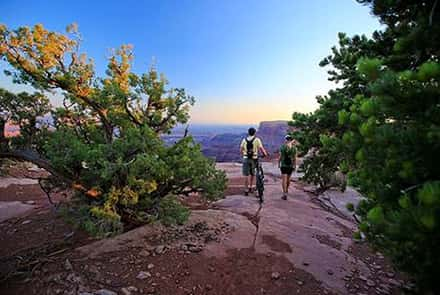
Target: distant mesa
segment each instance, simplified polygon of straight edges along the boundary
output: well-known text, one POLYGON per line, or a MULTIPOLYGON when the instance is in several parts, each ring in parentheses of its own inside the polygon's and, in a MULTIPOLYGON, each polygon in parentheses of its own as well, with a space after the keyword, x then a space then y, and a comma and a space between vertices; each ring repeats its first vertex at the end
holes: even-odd
MULTIPOLYGON (((232 162, 241 161, 242 158, 239 152, 239 148, 241 141, 246 135, 249 126, 237 126, 232 125, 228 126, 208 126, 210 127, 199 126, 191 128, 189 133, 194 137, 195 141, 201 144, 203 154, 208 157, 213 159, 217 162, 232 162)), ((257 136, 261 138, 266 149, 271 154, 276 154, 280 146, 284 141, 284 136, 291 127, 288 126, 288 121, 279 120, 277 121, 264 121, 260 123, 257 129, 257 136)), ((179 129, 178 131, 172 134, 163 136, 164 141, 168 144, 172 144, 182 138, 183 134, 179 129)), ((6 124, 5 129, 5 135, 8 137, 18 136, 20 132, 19 126, 6 124)))
POLYGON ((278 151, 280 146, 284 141, 284 137, 290 128, 287 121, 283 121, 264 121, 260 123, 258 130, 258 135, 262 140, 265 147, 271 154, 278 151))
MULTIPOLYGON (((244 129, 242 132, 232 133, 217 134, 211 138, 200 142, 202 146, 202 151, 205 156, 215 159, 218 162, 228 162, 241 161, 242 158, 239 152, 239 146, 242 139, 247 135, 247 129, 244 129)), ((278 120, 280 121, 264 121, 260 123, 257 132, 257 136, 261 138, 266 149, 271 155, 278 151, 280 146, 284 141, 284 137, 290 127, 288 125, 288 121, 278 120)))

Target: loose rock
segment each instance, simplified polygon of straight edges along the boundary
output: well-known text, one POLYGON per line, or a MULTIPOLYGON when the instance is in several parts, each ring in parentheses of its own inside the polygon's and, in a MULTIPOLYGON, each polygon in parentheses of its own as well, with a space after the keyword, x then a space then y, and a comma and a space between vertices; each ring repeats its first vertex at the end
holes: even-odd
POLYGON ((388 272, 386 273, 387 277, 392 278, 395 276, 395 273, 391 272, 388 272))
POLYGON ((103 289, 96 291, 95 294, 98 295, 118 295, 117 293, 110 290, 104 289, 103 289))
POLYGON ((70 271, 73 269, 72 265, 69 260, 70 259, 66 259, 64 265, 65 270, 70 271))
POLYGON ((202 251, 202 246, 200 245, 192 245, 188 247, 188 249, 191 253, 192 252, 196 253, 202 251))
POLYGON ((125 287, 121 289, 122 294, 125 295, 131 295, 133 291, 134 292, 137 292, 138 290, 137 288, 133 286, 128 286, 130 287, 125 287))
POLYGON ((278 272, 273 272, 271 276, 273 278, 271 279, 278 280, 280 277, 280 273, 278 272))
POLYGON ((143 271, 142 271, 135 277, 138 279, 142 280, 146 279, 151 278, 152 274, 151 276, 151 273, 143 271))
POLYGON ((377 284, 375 282, 371 280, 367 280, 366 284, 370 287, 373 287, 377 284))
POLYGON ((143 257, 147 257, 151 255, 151 253, 147 250, 143 250, 139 252, 139 255, 143 257))
POLYGON ((160 245, 155 248, 155 253, 158 254, 162 254, 164 252, 165 248, 163 245, 160 245))

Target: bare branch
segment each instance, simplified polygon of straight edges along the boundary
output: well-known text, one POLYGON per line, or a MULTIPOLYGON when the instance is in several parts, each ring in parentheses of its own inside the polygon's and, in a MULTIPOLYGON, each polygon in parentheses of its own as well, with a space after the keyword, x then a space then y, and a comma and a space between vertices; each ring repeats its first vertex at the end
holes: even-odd
POLYGON ((434 3, 430 13, 429 20, 429 25, 432 26, 433 18, 434 14, 438 1, 439 0, 436 0, 434 3))

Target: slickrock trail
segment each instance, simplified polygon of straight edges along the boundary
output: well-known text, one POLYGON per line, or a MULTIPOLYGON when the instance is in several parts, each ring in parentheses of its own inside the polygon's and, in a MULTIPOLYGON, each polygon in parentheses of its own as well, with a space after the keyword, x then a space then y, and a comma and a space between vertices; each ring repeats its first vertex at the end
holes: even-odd
MULTIPOLYGON (((265 185, 265 201, 261 209, 252 198, 239 195, 231 195, 215 204, 220 209, 244 215, 256 224, 256 233, 255 241, 249 241, 249 246, 254 248, 257 253, 269 253, 287 258, 294 266, 309 273, 331 291, 342 294, 356 291, 370 293, 370 292, 391 290, 393 288, 386 284, 387 276, 383 273, 382 266, 373 262, 376 257, 372 257, 363 262, 367 257, 357 257, 356 248, 361 246, 355 244, 351 236, 356 227, 354 221, 348 217, 344 218, 327 211, 312 201, 313 196, 301 189, 301 184, 292 184, 287 202, 281 199, 281 187, 280 180, 275 177, 265 177, 269 179, 265 185), (356 284, 358 288, 351 289, 351 285, 346 283, 355 276, 364 279, 364 283, 360 282, 356 284), (384 274, 385 282, 378 280, 374 276, 384 274), (369 287, 380 286, 378 290, 369 287)), ((238 178, 235 170, 239 170, 239 166, 232 164, 223 164, 231 179, 238 178)), ((273 171, 273 167, 267 165, 266 170, 273 171)), ((353 199, 347 196, 348 201, 353 199)))
MULTIPOLYGON (((190 204, 193 209, 188 224, 165 228, 159 224, 142 226, 115 237, 96 241, 67 225, 48 207, 43 205, 44 195, 35 191, 37 209, 26 208, 23 212, 15 212, 16 217, 0 222, 1 241, 4 246, 1 252, 2 277, 8 269, 12 270, 29 257, 34 261, 30 268, 21 270, 32 272, 32 276, 10 278, 0 283, 0 294, 125 294, 250 294, 400 294, 399 286, 404 284, 400 275, 393 270, 380 253, 374 253, 363 243, 355 243, 352 239, 355 223, 343 208, 347 201, 354 202, 360 198, 351 190, 343 194, 335 191, 327 193, 326 200, 336 205, 331 213, 314 200, 314 196, 306 192, 302 184, 294 181, 287 201, 281 200, 281 187, 277 169, 272 163, 265 163, 266 179, 265 201, 261 206, 254 195, 243 196, 240 164, 222 163, 217 166, 227 172, 229 183, 226 198, 209 205, 204 204, 196 198, 190 204), (51 241, 58 241, 59 248, 53 247, 48 251, 37 250, 37 245, 44 245, 51 241)), ((32 200, 31 193, 36 190, 35 183, 25 178, 19 181, 3 178, 5 185, 0 188, 0 201, 12 201, 9 196, 13 193, 10 182, 20 183, 21 200, 32 200)))

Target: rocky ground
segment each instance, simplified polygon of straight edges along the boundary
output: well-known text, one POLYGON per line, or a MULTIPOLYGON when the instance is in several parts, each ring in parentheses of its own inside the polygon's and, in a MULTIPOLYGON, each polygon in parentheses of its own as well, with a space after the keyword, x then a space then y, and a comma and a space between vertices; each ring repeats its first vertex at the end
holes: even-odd
MULTIPOLYGON (((288 200, 281 200, 281 187, 277 169, 270 163, 264 163, 267 172, 265 202, 261 207, 255 197, 242 195, 240 166, 232 163, 223 163, 218 166, 227 172, 229 180, 226 198, 212 204, 201 202, 195 195, 185 201, 193 210, 187 225, 166 228, 158 224, 139 227, 113 238, 97 240, 65 223, 49 203, 34 178, 45 172, 31 167, 12 168, 5 177, 0 177, 0 294, 217 294, 401 294, 403 287, 409 287, 400 274, 395 271, 381 254, 373 251, 364 243, 357 243, 351 238, 356 225, 350 214, 343 209, 346 201, 355 202, 361 197, 351 190, 343 194, 337 191, 329 192, 322 200, 307 192, 309 188, 298 182, 294 182, 288 200)), ((53 196, 56 202, 65 201, 67 196, 60 194, 53 196)))

